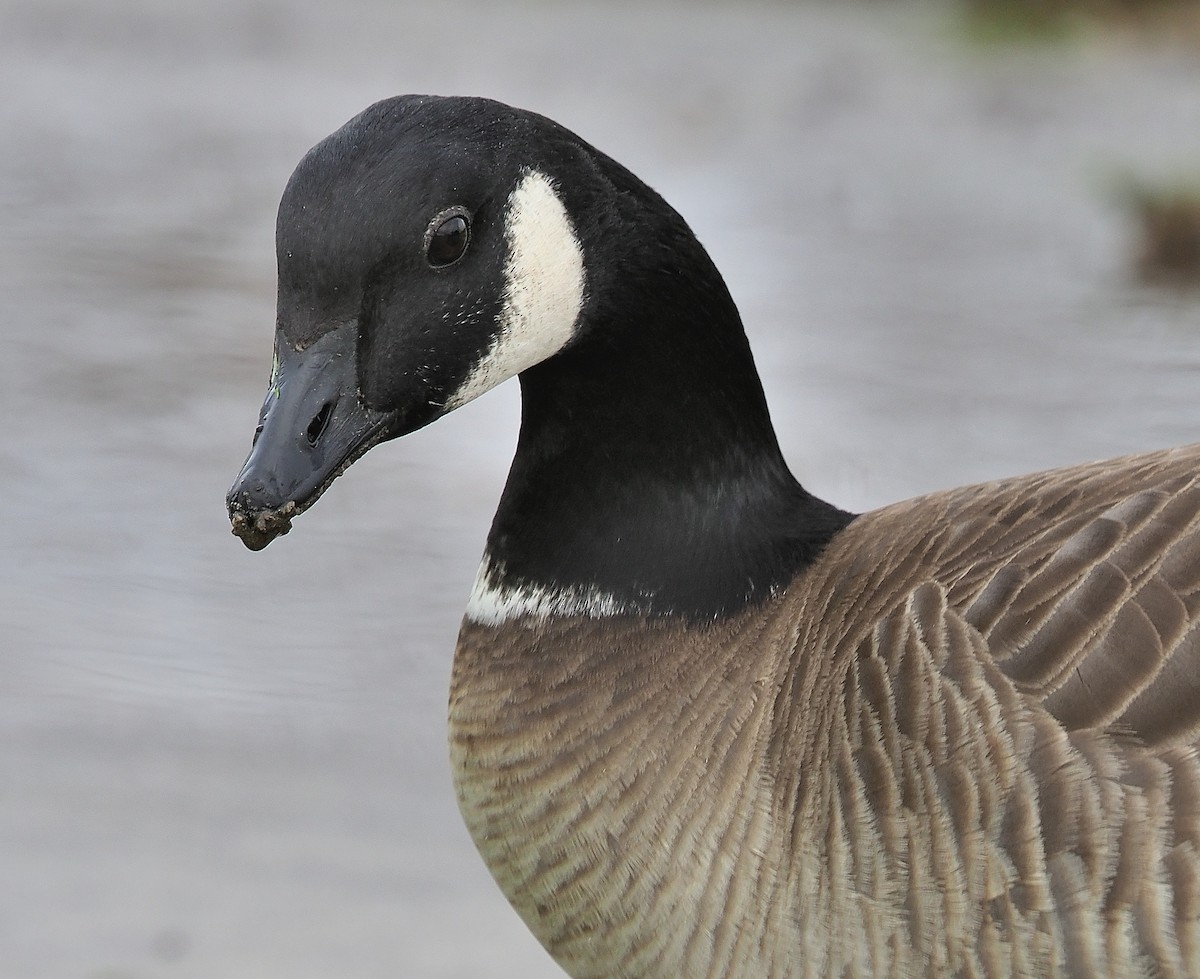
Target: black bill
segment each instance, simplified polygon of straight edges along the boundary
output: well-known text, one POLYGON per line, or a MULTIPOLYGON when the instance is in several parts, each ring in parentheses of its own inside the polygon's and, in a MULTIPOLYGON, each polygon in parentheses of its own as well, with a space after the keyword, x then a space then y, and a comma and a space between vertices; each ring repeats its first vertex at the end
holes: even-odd
POLYGON ((334 479, 372 446, 391 436, 395 415, 366 407, 359 396, 356 363, 356 330, 351 325, 331 331, 301 351, 293 350, 282 337, 277 338, 275 367, 251 451, 226 498, 233 532, 252 550, 258 550, 290 530, 292 518, 314 503, 334 479))

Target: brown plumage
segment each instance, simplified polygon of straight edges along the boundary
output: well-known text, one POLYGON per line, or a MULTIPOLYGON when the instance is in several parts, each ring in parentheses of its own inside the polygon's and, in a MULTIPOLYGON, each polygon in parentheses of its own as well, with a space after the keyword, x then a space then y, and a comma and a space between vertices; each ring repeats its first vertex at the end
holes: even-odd
POLYGON ((450 710, 452 755, 461 808, 489 866, 527 924, 567 970, 576 977, 1023 976, 1186 976, 1200 972, 1200 450, 1196 446, 935 493, 860 516, 776 598, 707 628, 638 617, 518 619, 494 627, 465 622, 455 660, 450 710))

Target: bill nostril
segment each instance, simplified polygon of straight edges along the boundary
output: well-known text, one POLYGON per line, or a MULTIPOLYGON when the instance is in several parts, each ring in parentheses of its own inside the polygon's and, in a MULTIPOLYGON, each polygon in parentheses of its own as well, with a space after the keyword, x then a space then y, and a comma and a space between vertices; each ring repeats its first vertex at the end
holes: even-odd
POLYGON ((309 424, 306 431, 306 437, 310 445, 315 445, 326 428, 334 406, 332 402, 327 402, 320 409, 309 424))

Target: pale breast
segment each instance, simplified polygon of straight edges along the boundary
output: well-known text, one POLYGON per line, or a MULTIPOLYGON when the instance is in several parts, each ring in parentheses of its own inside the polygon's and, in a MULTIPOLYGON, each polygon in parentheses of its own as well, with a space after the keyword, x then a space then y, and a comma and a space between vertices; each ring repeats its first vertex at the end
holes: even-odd
POLYGON ((774 974, 799 948, 789 910, 778 822, 771 811, 771 777, 764 771, 773 705, 780 683, 775 649, 789 623, 725 624, 696 634, 661 622, 609 620, 598 635, 595 620, 573 619, 503 627, 464 625, 456 655, 450 706, 451 753, 456 785, 465 820, 494 877, 532 931, 570 974, 578 977, 733 976, 753 962, 761 975, 774 974), (729 916, 729 908, 765 906, 769 910, 755 922, 729 916))

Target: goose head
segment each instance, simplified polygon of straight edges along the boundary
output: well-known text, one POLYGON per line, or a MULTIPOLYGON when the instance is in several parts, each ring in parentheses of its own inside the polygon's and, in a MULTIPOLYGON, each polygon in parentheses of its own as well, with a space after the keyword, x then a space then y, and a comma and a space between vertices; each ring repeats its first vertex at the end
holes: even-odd
POLYGON ((587 169, 588 158, 577 142, 548 120, 480 99, 404 97, 377 103, 312 149, 299 164, 282 195, 277 224, 278 310, 272 373, 251 452, 226 499, 235 533, 254 550, 289 530, 291 518, 312 505, 334 479, 371 446, 413 431, 566 347, 575 336, 587 284, 579 238, 552 171, 587 169))

